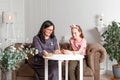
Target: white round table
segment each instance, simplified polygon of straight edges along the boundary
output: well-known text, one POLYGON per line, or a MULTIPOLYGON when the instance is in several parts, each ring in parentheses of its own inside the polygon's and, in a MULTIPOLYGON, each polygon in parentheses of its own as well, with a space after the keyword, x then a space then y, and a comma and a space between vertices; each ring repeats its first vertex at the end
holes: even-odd
POLYGON ((65 61, 66 63, 66 69, 65 67, 66 71, 66 74, 65 72, 66 77, 65 80, 68 80, 68 61, 71 60, 78 60, 80 63, 80 80, 83 80, 83 60, 84 56, 79 54, 74 54, 76 55, 70 54, 55 54, 49 57, 44 57, 45 61, 45 80, 48 80, 48 60, 57 60, 58 62, 58 66, 59 72, 58 70, 59 74, 59 80, 62 80, 62 61, 65 61))

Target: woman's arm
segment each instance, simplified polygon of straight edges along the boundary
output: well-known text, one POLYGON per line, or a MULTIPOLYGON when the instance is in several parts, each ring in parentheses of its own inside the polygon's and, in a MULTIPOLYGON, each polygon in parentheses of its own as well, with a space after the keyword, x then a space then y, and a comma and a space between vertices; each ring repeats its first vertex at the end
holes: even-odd
POLYGON ((61 53, 59 45, 55 36, 54 41, 54 53, 56 54, 60 54, 61 53))
POLYGON ((45 50, 43 50, 40 44, 40 41, 38 37, 36 35, 33 39, 33 43, 36 49, 38 49, 38 55, 40 56, 44 56, 42 55, 46 56, 50 56, 53 55, 49 53, 45 50))

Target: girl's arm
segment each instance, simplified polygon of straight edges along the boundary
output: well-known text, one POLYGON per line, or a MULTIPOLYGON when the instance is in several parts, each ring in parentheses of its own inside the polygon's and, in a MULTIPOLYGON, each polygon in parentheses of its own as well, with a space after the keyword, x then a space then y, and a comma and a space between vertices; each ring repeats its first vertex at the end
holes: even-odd
POLYGON ((85 54, 86 50, 86 40, 84 39, 82 43, 80 49, 79 47, 78 51, 74 51, 71 46, 71 43, 70 46, 70 50, 62 50, 62 53, 67 54, 78 54, 85 55, 86 53, 85 54))
POLYGON ((84 54, 81 52, 84 52, 82 51, 86 49, 86 47, 85 47, 81 45, 81 46, 78 51, 72 51, 74 55, 75 54, 84 54))
POLYGON ((85 55, 86 53, 86 48, 87 44, 85 38, 82 42, 81 46, 78 51, 73 51, 74 54, 78 54, 85 55))

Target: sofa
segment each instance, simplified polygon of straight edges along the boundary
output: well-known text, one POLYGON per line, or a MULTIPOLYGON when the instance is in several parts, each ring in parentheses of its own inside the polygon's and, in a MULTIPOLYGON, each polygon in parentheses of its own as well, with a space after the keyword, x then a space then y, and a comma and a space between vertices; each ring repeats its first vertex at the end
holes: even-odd
MULTIPOLYGON (((101 45, 97 43, 90 43, 92 44, 89 43, 87 44, 86 55, 83 61, 83 79, 86 80, 100 80, 100 63, 101 63, 106 59, 106 55, 107 53, 104 47, 101 45)), ((61 43, 60 45, 60 49, 69 49, 70 45, 69 47, 69 43, 61 43)), ((63 72, 63 78, 64 76, 64 70, 63 72)))
MULTIPOLYGON (((87 47, 86 54, 87 52, 87 54, 84 59, 84 63, 86 67, 85 66, 83 70, 84 80, 100 80, 100 63, 104 61, 106 58, 106 53, 107 55, 105 48, 101 45, 97 43, 92 44, 94 43, 89 44, 88 42, 87 47)), ((12 80, 36 80, 34 79, 35 73, 33 69, 32 70, 31 60, 33 56, 33 55, 27 53, 25 54, 28 54, 28 60, 25 60, 20 63, 20 67, 14 71, 12 73, 12 80)), ((18 48, 22 45, 24 46, 24 50, 27 48, 34 48, 33 44, 31 43, 16 43, 13 45, 17 48, 18 48)), ((60 49, 69 49, 69 43, 60 43, 60 49)), ((64 69, 63 71, 63 80, 64 80, 64 69)), ((9 48, 8 46, 6 49, 9 48)))

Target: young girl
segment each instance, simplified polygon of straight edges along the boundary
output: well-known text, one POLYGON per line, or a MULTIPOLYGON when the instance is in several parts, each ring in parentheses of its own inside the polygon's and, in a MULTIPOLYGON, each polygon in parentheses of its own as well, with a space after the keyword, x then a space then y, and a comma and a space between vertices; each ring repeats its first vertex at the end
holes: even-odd
MULTIPOLYGON (((70 50, 63 50, 61 51, 65 54, 75 54, 86 55, 86 41, 83 34, 82 30, 79 25, 75 25, 74 24, 70 25, 72 36, 69 41, 70 43, 70 50)), ((69 80, 79 80, 79 61, 69 61, 69 80)))

